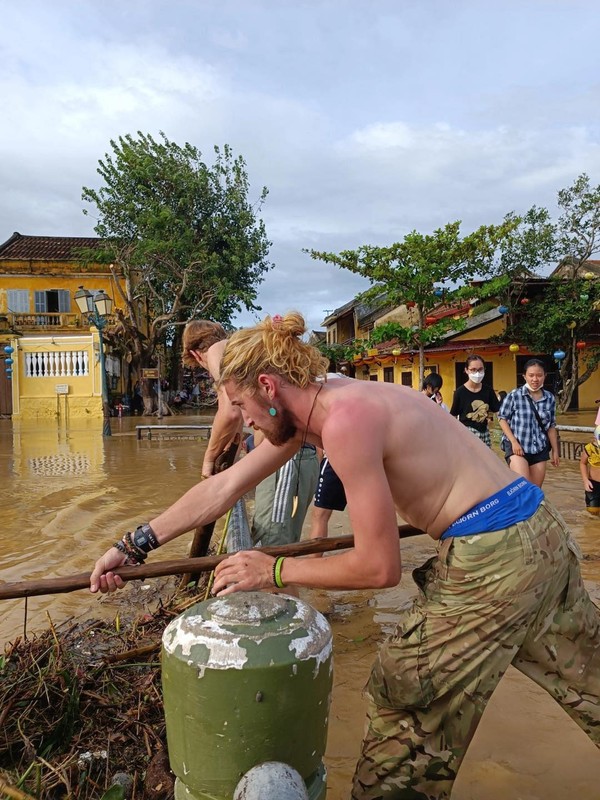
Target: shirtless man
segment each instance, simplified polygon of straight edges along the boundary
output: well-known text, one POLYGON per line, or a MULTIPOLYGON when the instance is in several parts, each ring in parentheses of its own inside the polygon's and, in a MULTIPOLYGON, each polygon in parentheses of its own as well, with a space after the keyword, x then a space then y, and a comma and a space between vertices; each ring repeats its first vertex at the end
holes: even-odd
MULTIPOLYGON (((220 563, 213 591, 219 595, 286 585, 346 589, 396 585, 402 573, 396 513, 440 542, 438 555, 413 573, 421 592, 411 608, 402 611, 396 632, 380 649, 367 687, 368 715, 365 737, 350 796, 355 800, 430 800, 449 797, 457 771, 493 690, 511 662, 551 693, 596 744, 600 744, 600 617, 583 587, 569 533, 541 490, 513 473, 480 441, 421 394, 397 385, 340 379, 323 383, 326 359, 300 339, 305 323, 298 313, 234 333, 226 348, 221 365, 221 382, 232 404, 240 408, 246 423, 263 430, 268 440, 231 468, 195 486, 150 524, 152 535, 161 546, 178 535, 223 515, 239 497, 288 459, 303 440, 325 449, 345 488, 355 539, 355 549, 324 559, 273 558, 257 550, 241 552, 220 563)), ((129 556, 113 546, 97 562, 91 577, 91 591, 112 591, 124 584, 112 571, 129 556)), ((143 556, 155 543, 140 540, 138 549, 143 556)))
MULTIPOLYGON (((182 345, 183 346, 182 363, 192 369, 199 366, 206 370, 214 380, 218 382, 220 364, 226 345, 227 333, 219 323, 206 320, 195 320, 188 323, 184 329, 182 345)), ((242 436, 243 420, 239 410, 232 406, 225 390, 222 386, 217 386, 218 403, 202 465, 202 477, 207 478, 212 475, 217 457, 227 450, 237 436, 242 436)))

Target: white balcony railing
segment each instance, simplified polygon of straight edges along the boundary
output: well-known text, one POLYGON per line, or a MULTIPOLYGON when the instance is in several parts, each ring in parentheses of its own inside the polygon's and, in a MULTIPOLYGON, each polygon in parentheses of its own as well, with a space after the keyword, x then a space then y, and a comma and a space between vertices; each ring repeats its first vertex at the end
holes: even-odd
POLYGON ((89 375, 89 353, 85 350, 71 351, 57 351, 25 352, 25 377, 36 378, 53 377, 79 377, 89 375))

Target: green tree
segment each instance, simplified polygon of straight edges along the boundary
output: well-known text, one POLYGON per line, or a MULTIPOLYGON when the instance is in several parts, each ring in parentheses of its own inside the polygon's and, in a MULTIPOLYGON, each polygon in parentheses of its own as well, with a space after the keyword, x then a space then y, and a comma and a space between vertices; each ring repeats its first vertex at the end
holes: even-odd
POLYGON ((600 306, 600 282, 585 263, 600 250, 600 186, 592 187, 587 174, 582 174, 574 181, 573 185, 558 192, 558 205, 561 211, 555 231, 555 251, 559 264, 551 278, 547 290, 533 297, 523 313, 518 314, 512 321, 507 333, 512 340, 521 342, 534 351, 548 353, 563 351, 565 355, 558 367, 557 408, 564 413, 569 407, 576 389, 594 374, 600 360, 600 348, 593 347, 585 351, 585 362, 576 344, 587 340, 598 331, 598 313, 600 306))
POLYGON ((413 305, 414 326, 405 330, 404 343, 418 349, 420 382, 424 375, 424 347, 450 330, 459 328, 456 320, 441 321, 433 325, 427 325, 426 316, 442 301, 450 306, 463 296, 462 286, 473 277, 487 272, 499 242, 517 223, 511 220, 499 226, 482 226, 471 234, 460 237, 460 222, 449 223, 431 234, 422 234, 414 230, 401 241, 386 247, 368 245, 336 254, 311 250, 306 251, 315 259, 330 263, 366 277, 373 285, 359 297, 366 302, 399 305, 408 303, 413 305))
MULTIPOLYGON (((249 200, 250 188, 244 160, 241 156, 235 157, 228 146, 214 148, 214 163, 210 166, 203 162, 200 151, 189 143, 179 146, 161 133, 159 142, 149 135, 138 132, 137 136, 126 135, 110 142, 112 151, 99 161, 98 173, 104 184, 98 189, 83 187, 82 199, 96 208, 97 220, 94 230, 105 243, 103 259, 124 276, 121 300, 125 310, 118 315, 118 325, 106 329, 107 338, 124 350, 134 372, 156 363, 157 349, 168 341, 177 353, 180 327, 191 318, 208 317, 228 324, 234 312, 243 307, 256 310, 257 287, 271 264, 266 260, 270 246, 263 223, 257 215, 268 193, 264 187, 254 205, 249 200)), ((149 408, 149 389, 145 387, 145 404, 149 408)))
POLYGON ((539 275, 542 268, 557 261, 556 227, 552 222, 547 209, 534 206, 521 217, 511 212, 504 217, 505 235, 500 238, 494 258, 490 260, 489 269, 483 282, 469 288, 470 294, 484 301, 494 297, 502 305, 509 309, 507 316, 507 327, 509 331, 519 315, 520 310, 520 302, 526 292, 528 281, 539 275))

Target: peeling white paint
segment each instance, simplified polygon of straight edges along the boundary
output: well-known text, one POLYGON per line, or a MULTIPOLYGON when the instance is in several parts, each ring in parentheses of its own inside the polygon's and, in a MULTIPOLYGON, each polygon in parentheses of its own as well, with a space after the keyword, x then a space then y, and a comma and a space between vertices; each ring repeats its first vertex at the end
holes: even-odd
MULTIPOLYGON (((200 604, 197 613, 184 613, 169 624, 163 635, 163 647, 169 655, 186 656, 187 665, 198 667, 198 677, 202 678, 206 669, 243 669, 248 661, 248 645, 260 645, 272 638, 279 638, 286 635, 290 636, 289 649, 297 661, 316 660, 315 676, 322 664, 330 658, 332 650, 332 635, 330 626, 325 617, 303 601, 283 595, 265 595, 261 593, 240 593, 240 597, 234 595, 200 604), (192 652, 195 647, 205 648, 209 656, 204 656, 204 664, 197 664, 192 652)), ((294 665, 295 675, 298 668, 294 665)), ((277 665, 271 660, 271 666, 277 665)))

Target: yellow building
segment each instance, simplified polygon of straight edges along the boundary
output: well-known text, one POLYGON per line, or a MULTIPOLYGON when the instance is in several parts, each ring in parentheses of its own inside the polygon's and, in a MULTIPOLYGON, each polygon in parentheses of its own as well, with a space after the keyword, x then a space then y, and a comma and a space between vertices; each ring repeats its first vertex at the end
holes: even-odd
MULTIPOLYGON (((102 290, 119 306, 121 297, 117 284, 122 278, 113 274, 108 265, 84 261, 82 253, 99 250, 101 242, 98 238, 30 236, 14 233, 0 248, 0 354, 5 361, 0 367, 0 414, 20 419, 60 419, 102 417, 102 384, 100 368, 100 337, 98 331, 81 313, 75 301, 75 294, 81 286, 94 294, 102 290), (12 379, 7 378, 7 367, 12 370, 12 379), (5 347, 13 347, 13 353, 5 352, 5 347), (10 357, 12 365, 5 363, 10 357)), ((121 358, 105 352, 108 391, 122 391, 121 358)))
MULTIPOLYGON (((442 394, 447 401, 451 401, 454 390, 465 381, 464 368, 466 356, 476 353, 486 361, 486 378, 496 391, 509 392, 521 383, 524 363, 533 356, 545 361, 547 371, 546 386, 552 390, 557 380, 556 364, 549 354, 533 353, 521 346, 516 353, 509 351, 509 345, 496 343, 505 330, 505 317, 495 308, 478 315, 474 307, 472 315, 468 315, 469 303, 458 312, 464 318, 466 327, 461 331, 447 334, 439 343, 427 346, 425 350, 425 375, 435 371, 444 379, 442 394)), ((404 350, 393 341, 379 344, 357 356, 341 368, 358 379, 399 383, 419 390, 419 352, 404 350)), ((327 329, 327 344, 348 344, 352 341, 348 333, 353 327, 355 340, 367 340, 373 328, 391 321, 396 321, 403 325, 411 325, 410 310, 403 306, 393 310, 386 309, 377 317, 360 315, 360 305, 349 303, 329 315, 323 324, 327 329), (336 338, 339 330, 344 330, 344 340, 336 338)), ((597 369, 591 378, 581 385, 574 395, 571 408, 575 410, 597 410, 596 402, 600 397, 600 370, 597 369)), ((432 322, 449 315, 457 315, 457 309, 433 312, 432 322)), ((580 372, 585 368, 586 350, 579 352, 580 372)))

